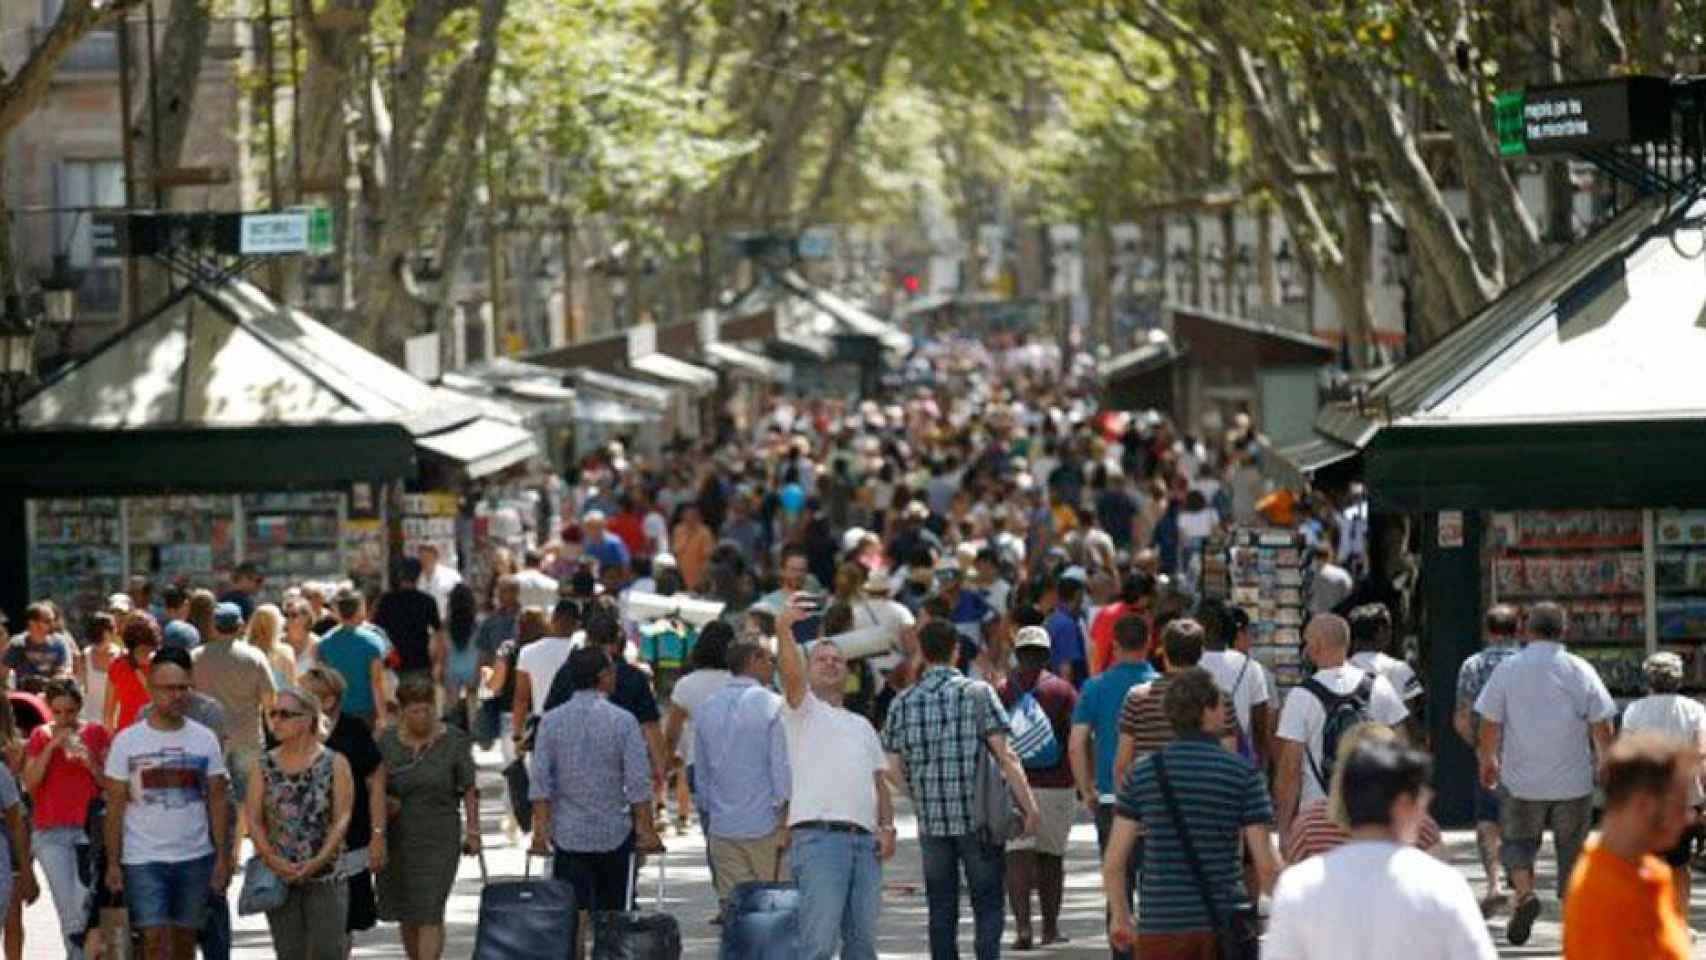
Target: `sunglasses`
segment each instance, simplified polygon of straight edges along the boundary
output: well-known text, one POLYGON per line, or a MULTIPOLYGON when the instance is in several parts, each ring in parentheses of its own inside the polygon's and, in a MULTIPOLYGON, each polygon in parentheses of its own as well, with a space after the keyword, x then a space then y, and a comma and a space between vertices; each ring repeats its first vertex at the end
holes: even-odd
POLYGON ((307 715, 306 712, 280 709, 272 709, 267 712, 268 718, 274 722, 303 717, 307 715))

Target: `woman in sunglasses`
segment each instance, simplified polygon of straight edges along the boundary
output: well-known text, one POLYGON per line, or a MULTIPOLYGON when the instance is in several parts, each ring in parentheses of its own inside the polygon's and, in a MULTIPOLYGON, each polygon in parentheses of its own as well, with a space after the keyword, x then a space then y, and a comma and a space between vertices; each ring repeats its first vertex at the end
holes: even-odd
POLYGON ((248 791, 245 809, 257 855, 287 886, 285 904, 266 913, 276 955, 283 960, 343 960, 349 888, 336 869, 352 814, 354 787, 348 761, 321 743, 321 707, 319 698, 295 686, 279 690, 266 717, 278 746, 262 755, 249 770, 249 783, 263 786, 248 791))

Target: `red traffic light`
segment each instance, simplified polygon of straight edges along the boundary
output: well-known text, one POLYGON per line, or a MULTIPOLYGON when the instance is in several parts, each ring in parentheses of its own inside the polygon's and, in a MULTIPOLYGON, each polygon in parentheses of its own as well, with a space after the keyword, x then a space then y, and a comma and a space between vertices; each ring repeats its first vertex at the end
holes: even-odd
POLYGON ((920 279, 916 274, 909 273, 902 276, 901 280, 901 284, 904 290, 910 295, 916 295, 919 291, 921 286, 920 279))

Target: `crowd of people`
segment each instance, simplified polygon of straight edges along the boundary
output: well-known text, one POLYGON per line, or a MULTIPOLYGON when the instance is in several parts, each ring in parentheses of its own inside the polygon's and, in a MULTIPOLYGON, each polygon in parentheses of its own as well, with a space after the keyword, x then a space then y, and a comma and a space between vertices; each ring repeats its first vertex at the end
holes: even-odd
POLYGON ((79 643, 50 598, 30 606, 0 665, 14 708, 0 713, 0 807, 7 815, 7 951, 21 950, 20 905, 38 897, 29 863, 40 865, 71 957, 98 957, 135 935, 149 958, 229 955, 232 908, 264 913, 279 957, 345 958, 354 932, 393 922, 411 960, 444 955, 446 905, 462 858, 482 848, 474 745, 501 748, 513 797, 503 827, 593 911, 632 908, 639 864, 676 834, 702 829, 717 896, 713 923, 738 924, 742 883, 794 883, 802 958, 875 958, 884 864, 896 855, 896 812, 903 796, 916 820, 932 959, 956 958, 964 886, 979 959, 1062 942, 1069 833, 1081 819, 1095 824, 1114 957, 1253 956, 1267 894, 1265 955, 1283 960, 1381 956, 1493 957, 1487 917, 1508 910, 1507 940, 1526 943, 1542 908, 1534 866, 1543 831, 1553 831, 1567 955, 1686 957, 1688 876, 1706 745, 1706 708, 1679 694, 1681 661, 1662 653, 1647 661, 1653 692, 1621 718, 1593 667, 1565 650, 1566 611, 1555 603, 1488 611, 1486 649, 1462 664, 1452 725, 1481 760, 1475 808, 1487 886, 1481 898, 1442 857, 1441 831, 1428 814, 1433 778, 1424 688, 1396 629, 1393 593, 1370 579, 1367 504, 1355 489, 1333 498, 1267 495, 1260 468, 1264 445, 1243 415, 1191 437, 1163 418, 1098 410, 1087 391, 1018 369, 967 370, 945 361, 893 403, 773 400, 760 423, 710 442, 683 441, 649 457, 612 443, 569 471, 553 538, 516 553, 487 547, 457 570, 430 544, 401 560, 382 595, 326 583, 269 584, 264 570, 240 564, 223 590, 137 581, 91 618, 79 643), (1209 594, 1204 556, 1218 530, 1276 524, 1303 532, 1311 555, 1302 683, 1286 691, 1255 656, 1247 611, 1209 594), (1601 832, 1588 838, 1596 786, 1606 799, 1601 832), (699 616, 667 597, 710 601, 699 616))

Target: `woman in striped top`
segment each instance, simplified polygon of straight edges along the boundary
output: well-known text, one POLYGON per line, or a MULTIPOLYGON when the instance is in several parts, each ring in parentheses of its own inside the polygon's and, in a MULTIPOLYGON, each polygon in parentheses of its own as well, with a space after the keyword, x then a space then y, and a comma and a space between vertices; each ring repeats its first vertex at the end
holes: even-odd
MULTIPOLYGON (((1350 838, 1343 806, 1341 773, 1349 757, 1361 743, 1396 741, 1398 737, 1389 726, 1365 722, 1346 732, 1340 739, 1329 796, 1308 803, 1300 810, 1284 839, 1283 852, 1285 864, 1295 864, 1306 858, 1326 853, 1348 842, 1350 838)), ((1443 836, 1437 822, 1430 816, 1424 816, 1416 841, 1416 848, 1444 860, 1443 836)))

